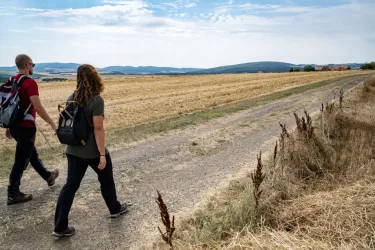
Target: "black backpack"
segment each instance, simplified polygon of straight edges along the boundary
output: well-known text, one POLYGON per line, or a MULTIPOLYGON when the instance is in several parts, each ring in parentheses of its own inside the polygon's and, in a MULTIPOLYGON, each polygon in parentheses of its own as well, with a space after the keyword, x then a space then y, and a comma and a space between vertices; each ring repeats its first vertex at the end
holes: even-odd
MULTIPOLYGON (((59 113, 59 121, 58 128, 56 132, 59 140, 63 144, 77 146, 81 146, 86 145, 87 140, 92 127, 88 120, 83 107, 79 107, 74 101, 69 101, 62 105, 58 105, 59 113)), ((73 98, 74 100, 74 93, 73 98)))
POLYGON ((29 77, 23 75, 16 81, 13 76, 2 85, 0 87, 0 128, 10 128, 18 125, 23 119, 29 110, 32 104, 31 103, 25 111, 21 106, 19 92, 23 81, 29 77))

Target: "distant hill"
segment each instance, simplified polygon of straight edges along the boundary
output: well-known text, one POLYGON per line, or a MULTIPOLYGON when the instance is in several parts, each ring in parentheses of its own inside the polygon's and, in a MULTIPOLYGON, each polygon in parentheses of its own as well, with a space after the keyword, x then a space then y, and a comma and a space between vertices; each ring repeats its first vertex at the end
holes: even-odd
MULTIPOLYGON (((200 70, 199 68, 181 68, 165 67, 143 66, 139 67, 125 66, 108 66, 110 67, 98 68, 96 69, 102 73, 111 74, 111 72, 118 74, 181 74, 190 72, 200 70)), ((75 63, 40 63, 36 65, 34 71, 37 72, 62 73, 75 73, 80 65, 75 63)), ((17 71, 17 69, 14 65, 13 67, 0 67, 0 71, 12 72, 13 73, 17 71)))
POLYGON ((8 80, 8 79, 13 75, 8 73, 2 72, 0 72, 0 84, 1 84, 8 80))
POLYGON ((14 67, 0 67, 0 71, 4 73, 5 72, 10 72, 14 73, 18 71, 17 70, 16 66, 12 66, 14 67))
MULTIPOLYGON (((80 64, 72 63, 39 63, 38 65, 37 63, 34 69, 34 72, 76 72, 80 64)), ((18 71, 15 65, 11 67, 0 67, 0 71, 3 71, 10 72, 14 73, 18 71)))
POLYGON ((199 68, 181 68, 165 67, 145 66, 136 67, 128 66, 108 66, 110 67, 101 68, 100 71, 105 72, 120 72, 126 74, 170 74, 183 73, 187 73, 200 70, 199 68))
MULTIPOLYGON (((1 84, 6 81, 12 76, 16 74, 16 72, 0 72, 0 84, 1 84)), ((31 77, 35 79, 45 76, 46 75, 35 73, 31 76, 31 77)))
POLYGON ((266 72, 264 73, 273 72, 288 72, 291 67, 301 67, 296 65, 288 63, 281 62, 277 62, 265 61, 263 62, 256 62, 240 64, 224 66, 206 69, 193 72, 191 73, 202 74, 212 74, 235 73, 249 73, 266 72))
POLYGON ((100 75, 126 75, 124 73, 116 71, 113 71, 109 72, 100 72, 100 75))
POLYGON ((71 72, 76 72, 78 68, 81 64, 71 63, 60 63, 54 62, 56 63, 37 63, 34 69, 34 71, 41 72, 52 72, 56 71, 71 72))
MULTIPOLYGON (((290 68, 300 68, 302 72, 304 66, 309 64, 294 64, 282 62, 266 61, 261 62, 254 62, 232 65, 222 66, 208 69, 192 68, 157 67, 153 66, 142 66, 138 67, 126 66, 112 66, 101 68, 97 68, 100 74, 107 75, 114 75, 129 74, 133 75, 152 74, 215 74, 234 73, 232 74, 241 73, 255 73, 262 72, 266 73, 273 72, 288 72, 290 68)), ((76 73, 77 69, 80 65, 76 63, 61 63, 56 62, 52 63, 37 63, 34 72, 47 72, 51 74, 72 73, 76 73)), ((14 74, 17 70, 15 66, 11 67, 0 67, 0 72, 14 74)), ((358 69, 363 64, 359 63, 346 63, 342 64, 324 64, 327 65, 348 65, 353 69, 358 69)), ((311 64, 312 66, 316 66, 316 64, 311 64)))

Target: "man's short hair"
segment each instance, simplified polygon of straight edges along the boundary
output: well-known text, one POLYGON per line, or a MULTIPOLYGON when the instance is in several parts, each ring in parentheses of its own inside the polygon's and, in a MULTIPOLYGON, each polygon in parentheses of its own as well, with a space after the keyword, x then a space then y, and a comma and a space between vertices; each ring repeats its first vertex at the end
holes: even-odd
POLYGON ((26 65, 27 64, 31 62, 32 60, 28 55, 24 54, 20 54, 16 56, 15 63, 18 69, 25 69, 26 65))

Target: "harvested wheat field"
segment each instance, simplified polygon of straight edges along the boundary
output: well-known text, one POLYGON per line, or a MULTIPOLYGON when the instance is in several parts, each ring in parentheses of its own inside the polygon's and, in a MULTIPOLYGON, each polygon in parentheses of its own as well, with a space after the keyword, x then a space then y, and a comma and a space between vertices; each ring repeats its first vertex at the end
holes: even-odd
MULTIPOLYGON (((119 129, 155 120, 196 111, 215 106, 262 95, 281 90, 324 80, 351 75, 365 74, 368 72, 352 71, 342 71, 339 72, 280 73, 258 74, 199 75, 195 76, 136 76, 104 78, 105 88, 103 95, 105 102, 105 126, 107 131, 119 129)), ((59 82, 39 83, 41 100, 46 109, 53 119, 58 119, 57 105, 64 102, 74 89, 76 84, 75 80, 66 82, 59 82)), ((39 117, 37 121, 40 128, 52 144, 59 143, 48 126, 39 117)), ((41 135, 37 139, 37 145, 46 144, 41 135)), ((2 139, 0 145, 4 146, 7 142, 2 139)))

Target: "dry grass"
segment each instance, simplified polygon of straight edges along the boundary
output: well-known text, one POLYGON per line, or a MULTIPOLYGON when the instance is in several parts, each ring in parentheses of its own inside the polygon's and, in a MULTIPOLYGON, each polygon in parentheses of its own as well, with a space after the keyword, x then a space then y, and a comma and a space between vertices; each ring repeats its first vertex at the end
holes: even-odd
POLYGON ((365 81, 364 85, 364 89, 363 89, 365 93, 369 93, 374 92, 375 88, 374 90, 375 86, 375 76, 374 76, 370 78, 365 81))
MULTIPOLYGON (((327 243, 333 247, 341 248, 343 244, 349 244, 356 247, 356 249, 362 248, 373 249, 375 245, 375 187, 370 181, 360 181, 359 182, 329 191, 318 192, 295 199, 283 206, 279 214, 278 221, 281 230, 286 228, 295 234, 302 235, 310 235, 316 240, 327 243)), ((374 167, 374 165, 368 167, 374 167)))
POLYGON ((374 149, 375 145, 375 122, 373 108, 375 102, 374 98, 364 98, 362 91, 373 96, 375 92, 366 90, 366 85, 362 88, 357 88, 343 105, 342 98, 335 105, 329 104, 323 109, 324 123, 320 130, 314 127, 307 113, 304 120, 296 116, 297 132, 291 133, 283 127, 279 147, 275 146, 275 152, 268 165, 258 209, 254 209, 255 200, 252 196, 254 191, 249 177, 233 182, 229 189, 223 192, 209 203, 207 209, 200 211, 192 218, 183 222, 181 227, 176 229, 175 249, 331 249, 375 249, 375 189, 373 184, 375 177, 374 149), (326 133, 329 127, 331 133, 326 133))

